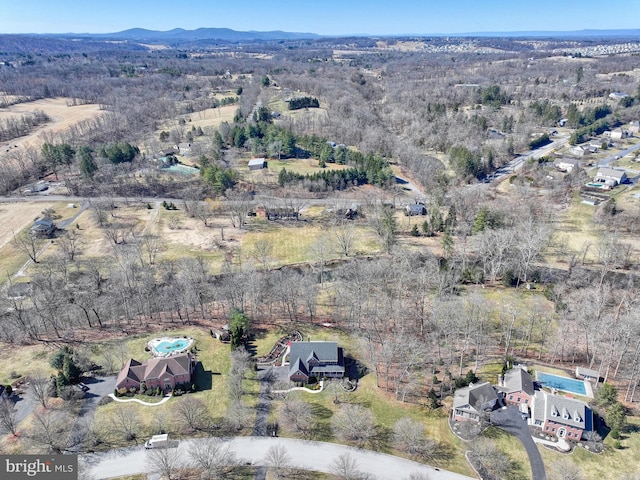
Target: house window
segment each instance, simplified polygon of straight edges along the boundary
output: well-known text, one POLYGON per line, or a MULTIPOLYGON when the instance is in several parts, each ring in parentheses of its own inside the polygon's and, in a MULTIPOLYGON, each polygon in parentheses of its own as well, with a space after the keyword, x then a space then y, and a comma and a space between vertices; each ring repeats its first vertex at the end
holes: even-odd
POLYGON ((556 431, 555 426, 554 429, 553 427, 551 431, 554 432, 556 431))
POLYGON ((546 426, 545 429, 545 431, 548 431, 549 430, 549 426, 546 426))
POLYGON ((529 399, 525 399, 525 404, 528 404, 529 403, 529 399))
POLYGON ((513 395, 510 395, 509 400, 513 400, 513 395))
POLYGON ((517 399, 518 404, 519 403, 521 402, 521 398, 519 396, 517 399))

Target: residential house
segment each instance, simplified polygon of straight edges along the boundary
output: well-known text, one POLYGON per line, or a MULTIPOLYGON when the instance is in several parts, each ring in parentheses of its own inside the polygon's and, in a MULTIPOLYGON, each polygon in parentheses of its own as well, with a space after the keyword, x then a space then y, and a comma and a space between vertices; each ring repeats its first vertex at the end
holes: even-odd
POLYGON ((56 229, 55 225, 53 221, 50 217, 45 217, 36 221, 30 229, 30 233, 38 237, 51 237, 56 229))
POLYGON ((532 376, 523 368, 516 367, 506 372, 500 379, 498 388, 504 395, 505 402, 512 405, 530 407, 535 392, 533 380, 532 376))
POLYGON ((173 148, 164 149, 159 152, 160 156, 163 157, 174 155, 178 154, 179 152, 177 146, 173 148))
POLYGON ((311 379, 319 379, 324 377, 337 378, 343 378, 345 371, 343 353, 342 348, 338 347, 337 342, 311 341, 306 342, 291 342, 289 354, 289 377, 291 381, 308 383, 311 379))
POLYGON ((589 381, 593 381, 598 382, 600 378, 600 375, 598 371, 581 367, 576 367, 576 371, 575 376, 580 379, 589 381))
POLYGON ((575 168, 580 167, 580 163, 577 159, 565 158, 556 159, 553 163, 554 167, 560 171, 570 173, 575 168))
POLYGON ((457 421, 473 421, 480 422, 483 413, 489 412, 497 407, 499 398, 494 387, 488 382, 473 384, 467 387, 461 388, 455 391, 452 411, 453 419, 457 421))
POLYGON ((139 389, 141 382, 145 381, 147 389, 154 389, 159 387, 163 390, 170 390, 181 384, 190 383, 195 366, 195 360, 190 354, 186 353, 167 357, 155 358, 142 362, 132 359, 128 360, 118 376, 116 382, 116 388, 132 388, 139 389))
POLYGON ((571 155, 578 157, 582 157, 589 154, 590 153, 588 149, 584 147, 580 146, 573 146, 575 147, 571 147, 569 151, 571 155))
POLYGON ((417 203, 406 205, 405 208, 405 215, 410 216, 425 215, 427 214, 427 210, 424 204, 416 202, 417 203))
POLYGON ((544 433, 575 441, 581 440, 585 432, 593 430, 593 415, 591 410, 587 404, 578 400, 564 396, 550 394, 542 390, 538 390, 535 394, 532 404, 530 424, 541 429, 544 433))
POLYGON ((180 154, 183 155, 190 155, 192 152, 192 145, 191 143, 183 142, 173 147, 178 149, 180 154))
POLYGON ((617 128, 613 130, 612 130, 610 134, 610 137, 612 140, 626 138, 628 135, 627 131, 626 131, 621 128, 617 128))
POLYGON ((613 187, 626 182, 627 178, 625 170, 607 167, 600 167, 594 179, 594 181, 599 183, 603 183, 608 186, 613 187))
POLYGON ((249 159, 248 166, 249 170, 259 170, 263 169, 267 167, 267 163, 265 158, 255 158, 250 160, 249 159))
POLYGON ((625 98, 628 97, 628 94, 621 92, 612 92, 609 94, 609 98, 615 100, 620 100, 625 98))

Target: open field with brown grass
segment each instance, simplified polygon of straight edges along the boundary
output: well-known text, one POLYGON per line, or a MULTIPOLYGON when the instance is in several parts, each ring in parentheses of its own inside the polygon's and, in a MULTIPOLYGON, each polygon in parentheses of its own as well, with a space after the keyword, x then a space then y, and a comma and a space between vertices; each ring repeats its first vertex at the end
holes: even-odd
POLYGON ((38 148, 42 142, 42 135, 51 135, 54 139, 58 134, 63 134, 72 126, 84 121, 93 119, 102 114, 99 105, 93 104, 71 106, 71 100, 64 98, 56 98, 54 99, 45 99, 12 105, 5 108, 0 108, 0 121, 11 118, 19 118, 24 115, 39 110, 47 114, 52 120, 48 123, 40 126, 27 136, 14 139, 9 142, 0 149, 0 162, 5 161, 14 152, 23 150, 30 146, 38 148))

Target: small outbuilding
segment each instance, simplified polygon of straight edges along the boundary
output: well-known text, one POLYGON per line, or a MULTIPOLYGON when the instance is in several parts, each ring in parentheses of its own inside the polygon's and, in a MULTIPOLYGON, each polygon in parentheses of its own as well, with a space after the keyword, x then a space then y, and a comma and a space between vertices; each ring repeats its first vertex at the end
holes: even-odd
POLYGON ((575 376, 580 379, 598 382, 600 378, 599 372, 598 371, 581 367, 576 367, 576 371, 575 376))
POLYGON ((248 166, 249 170, 260 170, 266 168, 267 168, 267 163, 265 158, 255 158, 250 160, 249 161, 248 166))

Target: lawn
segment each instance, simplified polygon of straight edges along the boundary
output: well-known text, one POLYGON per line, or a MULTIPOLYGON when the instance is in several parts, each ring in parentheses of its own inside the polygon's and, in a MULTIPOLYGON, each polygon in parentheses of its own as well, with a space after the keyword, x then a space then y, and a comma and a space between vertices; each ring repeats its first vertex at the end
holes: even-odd
MULTIPOLYGON (((240 250, 243 257, 249 259, 256 256, 253 254, 257 242, 268 241, 273 247, 269 264, 271 267, 296 263, 315 261, 312 249, 313 244, 318 240, 324 237, 331 238, 333 231, 331 227, 303 222, 289 222, 285 224, 259 220, 249 225, 240 250)), ((354 239, 353 254, 369 254, 381 251, 378 240, 373 231, 364 225, 355 224, 354 225, 354 239)), ((328 259, 342 257, 338 251, 333 251, 328 259)), ((335 241, 330 243, 335 245, 335 241)))
MULTIPOLYGON (((447 411, 444 407, 436 411, 418 405, 399 402, 394 399, 392 393, 385 392, 376 386, 374 373, 369 373, 360 380, 357 390, 352 393, 339 391, 338 396, 341 403, 350 403, 359 404, 371 409, 380 432, 380 447, 389 453, 398 454, 389 443, 389 435, 396 421, 403 417, 411 417, 414 421, 423 423, 429 437, 439 442, 440 446, 434 459, 430 463, 449 470, 468 475, 474 475, 464 458, 465 446, 449 429, 447 411)), ((321 393, 313 394, 302 392, 291 392, 288 398, 296 398, 309 403, 311 409, 319 420, 317 440, 336 441, 330 431, 331 417, 341 406, 334 403, 335 391, 330 387, 321 393)), ((333 329, 299 326, 304 339, 316 341, 337 341, 341 346, 345 346, 345 353, 359 359, 364 358, 357 341, 340 331, 333 329)), ((266 354, 283 333, 271 333, 255 341, 258 354, 266 354)), ((273 400, 269 421, 278 421, 278 409, 283 400, 273 400)))
POLYGON ((625 475, 632 477, 640 471, 640 458, 637 453, 640 449, 640 436, 637 432, 640 427, 640 417, 628 417, 628 424, 633 433, 623 433, 621 441, 622 449, 613 449, 614 439, 607 437, 604 442, 606 451, 602 454, 593 454, 582 448, 576 448, 572 455, 567 455, 545 448, 541 449, 543 458, 547 471, 552 471, 554 462, 567 458, 582 470, 583 477, 587 480, 598 480, 612 478, 612 472, 615 472, 615 478, 621 478, 625 475))
MULTIPOLYGON (((222 418, 225 414, 228 403, 227 392, 227 376, 230 370, 230 345, 221 343, 212 338, 207 330, 195 328, 185 328, 161 332, 163 336, 190 336, 196 340, 197 356, 200 364, 196 371, 195 383, 204 390, 181 397, 175 397, 164 404, 156 407, 150 407, 132 403, 128 404, 112 402, 97 409, 95 421, 99 424, 109 424, 110 418, 114 416, 117 410, 123 408, 132 409, 141 425, 141 430, 138 438, 143 439, 153 434, 153 425, 163 418, 166 420, 171 418, 171 407, 185 397, 202 399, 208 407, 209 413, 212 418, 222 418)), ((110 342, 97 346, 93 349, 97 362, 105 349, 122 350, 122 355, 128 358, 135 358, 140 361, 150 358, 150 354, 144 351, 147 341, 156 335, 150 334, 130 338, 123 343, 121 348, 116 342, 110 342)), ((128 445, 123 439, 121 445, 128 445)), ((169 422, 169 431, 173 431, 169 422)))

